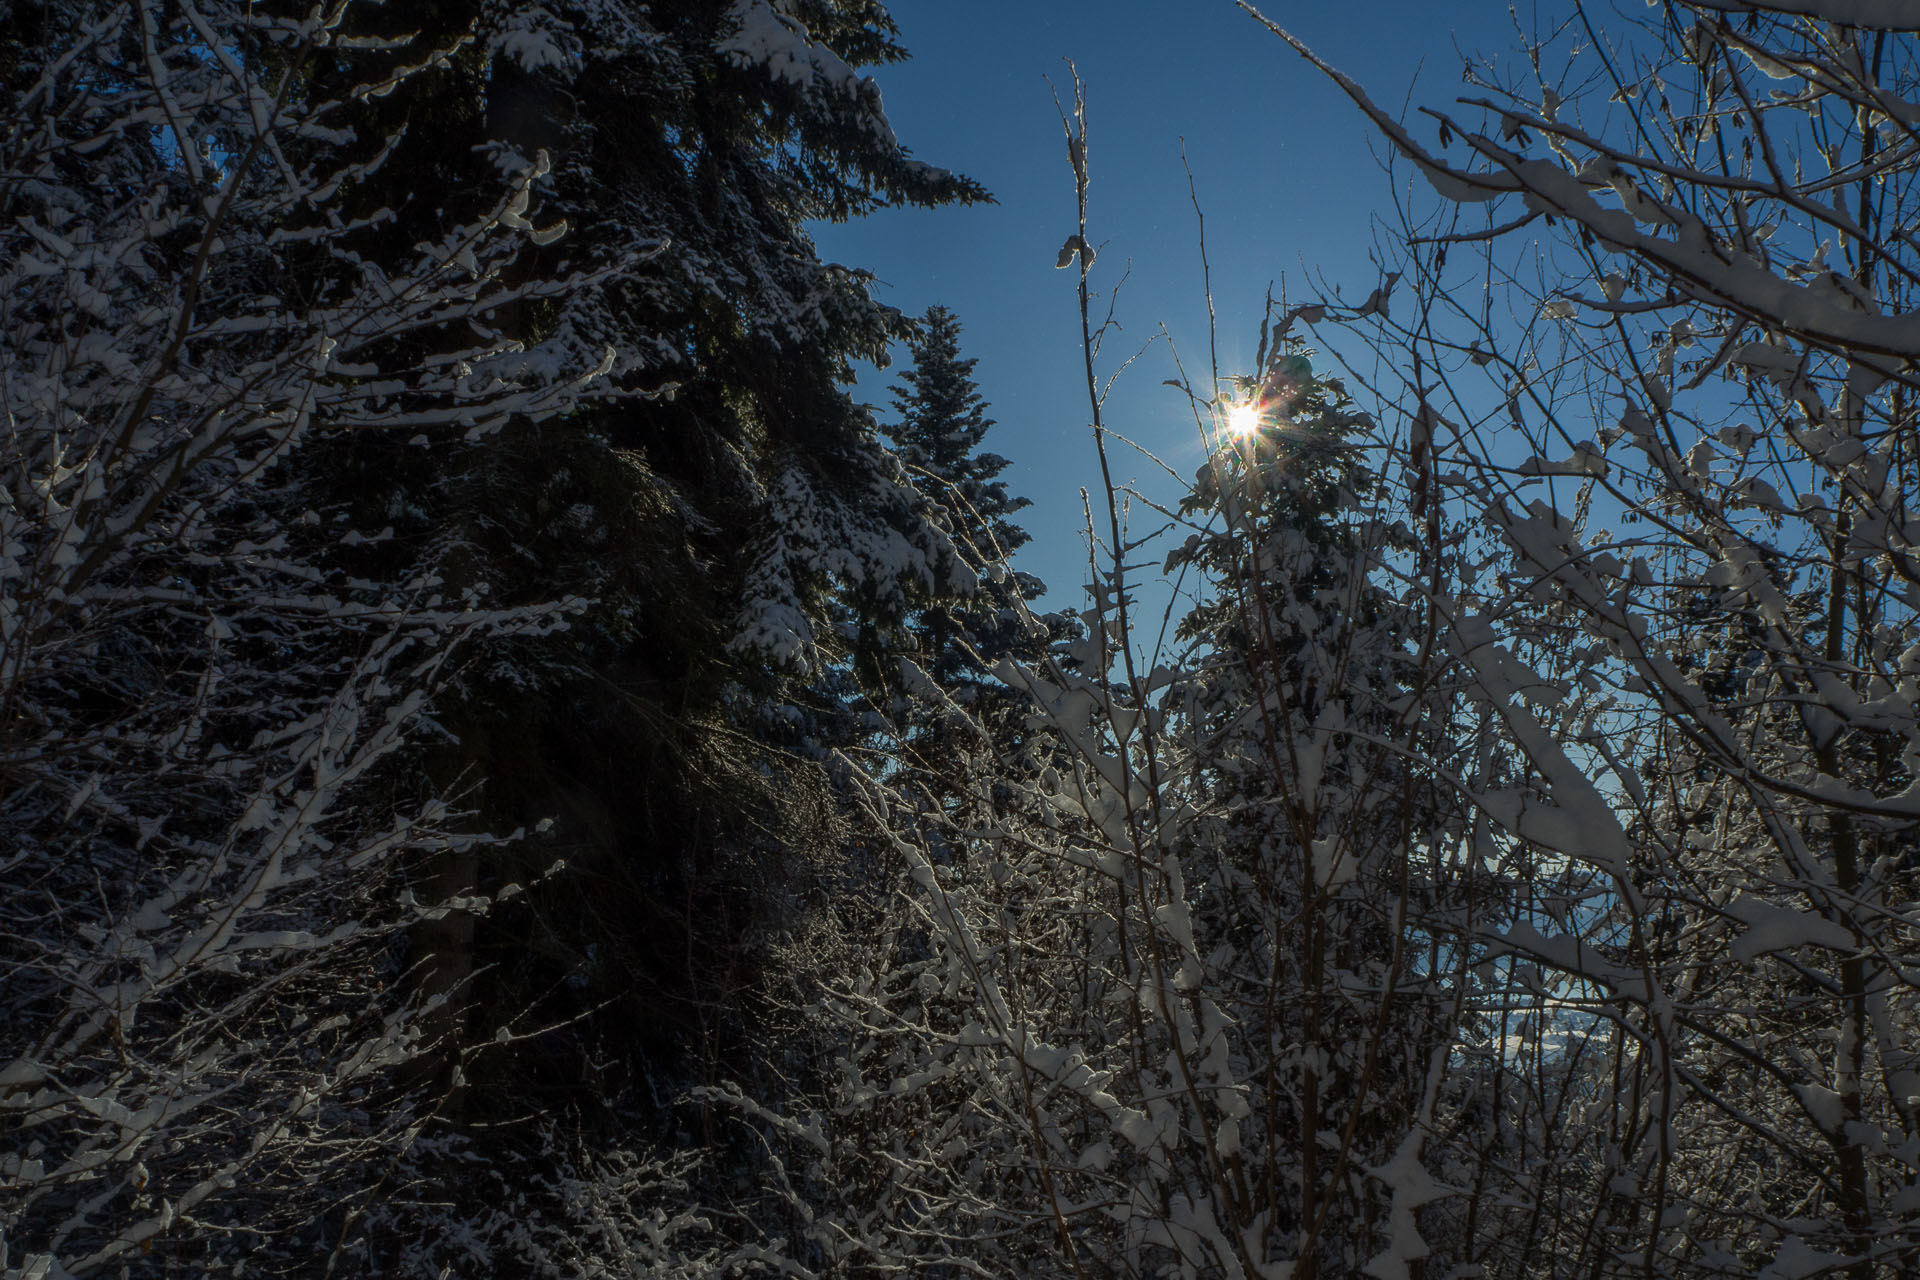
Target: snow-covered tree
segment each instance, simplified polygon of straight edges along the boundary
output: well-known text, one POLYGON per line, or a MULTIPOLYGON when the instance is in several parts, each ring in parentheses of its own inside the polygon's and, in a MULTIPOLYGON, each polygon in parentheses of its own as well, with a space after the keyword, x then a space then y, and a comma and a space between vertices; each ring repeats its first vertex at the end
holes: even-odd
POLYGON ((1207 993, 1237 1012, 1232 1036, 1255 1115, 1239 1122, 1241 1147, 1256 1165, 1278 1255, 1297 1255, 1296 1274, 1354 1275, 1372 1259, 1424 1257, 1405 1198, 1437 1131, 1436 1110, 1456 1102, 1446 1074, 1467 1047, 1475 916, 1497 912, 1496 881, 1462 856, 1464 809, 1433 775, 1460 766, 1465 750, 1451 664, 1438 648, 1417 565, 1444 552, 1418 537, 1400 493, 1375 471, 1391 445, 1334 380, 1315 376, 1304 343, 1283 320, 1262 375, 1229 391, 1217 447, 1181 510, 1196 530, 1168 559, 1169 568, 1188 567, 1201 600, 1181 624, 1191 670, 1170 685, 1171 725, 1191 763, 1182 836, 1194 921, 1217 941, 1207 993))
MULTIPOLYGON (((508 827, 554 819, 543 842, 506 857, 445 859, 435 873, 440 893, 486 895, 562 856, 569 869, 486 923, 452 917, 415 937, 431 990, 463 984, 471 998, 446 1017, 449 1034, 472 1046, 510 1041, 466 1070, 456 1129, 421 1176, 479 1233, 506 1247, 498 1173, 534 1162, 542 1136, 514 1121, 540 1111, 577 1112, 580 1168, 656 1167, 647 1149, 739 1142, 710 1163, 721 1171, 752 1164, 759 1140, 706 1114, 687 1089, 732 1084, 771 1104, 814 1069, 804 1037, 784 1034, 774 994, 832 953, 798 948, 821 902, 846 888, 841 818, 828 753, 872 738, 858 664, 888 658, 915 601, 954 592, 964 574, 957 553, 849 390, 852 358, 881 358, 906 322, 870 297, 865 274, 819 259, 805 227, 886 204, 977 199, 974 183, 916 161, 894 136, 863 66, 903 57, 885 10, 868 3, 445 3, 392 14, 410 61, 458 44, 459 51, 410 104, 369 106, 409 120, 407 180, 389 195, 400 224, 425 215, 497 166, 545 152, 540 207, 570 229, 524 269, 592 273, 583 288, 499 318, 546 365, 605 359, 600 397, 565 416, 515 422, 449 469, 391 442, 354 440, 327 460, 340 499, 389 514, 399 544, 442 544, 457 575, 514 602, 561 591, 590 601, 564 639, 489 644, 441 717, 458 741, 425 765, 434 779, 474 778, 484 823, 508 827)), ((753 1193, 669 1161, 680 1181, 724 1202, 753 1193)), ((762 1240, 774 1228, 733 1206, 724 1221, 739 1240, 762 1240)), ((558 1180, 516 1194, 559 1215, 558 1180)), ((433 1274, 437 1236, 413 1248, 409 1264, 433 1274)), ((476 1265, 448 1242, 448 1265, 476 1265)))
POLYGON ((0 879, 0 1270, 10 1277, 214 1273, 322 1259, 345 1242, 436 1102, 403 1074, 432 1034, 399 964, 403 932, 451 905, 411 893, 408 873, 426 860, 493 841, 462 818, 463 793, 412 786, 413 769, 445 734, 433 718, 470 642, 536 635, 566 625, 570 601, 501 605, 479 584, 449 584, 433 547, 388 548, 392 533, 316 493, 306 463, 323 441, 379 435, 450 461, 474 439, 511 422, 566 413, 591 393, 600 362, 530 368, 523 345, 493 327, 501 313, 548 303, 595 281, 519 269, 546 231, 532 221, 544 156, 507 165, 466 216, 423 226, 420 239, 375 261, 360 252, 380 212, 348 213, 348 194, 379 172, 395 139, 351 127, 361 103, 406 92, 425 66, 395 66, 346 3, 302 9, 217 1, 178 6, 79 0, 8 8, 1 33, 0 222, 0 396, 8 420, 0 472, 0 815, 5 873, 0 879), (372 547, 391 551, 379 575, 360 572, 372 547), (322 61, 341 72, 320 90, 322 61))

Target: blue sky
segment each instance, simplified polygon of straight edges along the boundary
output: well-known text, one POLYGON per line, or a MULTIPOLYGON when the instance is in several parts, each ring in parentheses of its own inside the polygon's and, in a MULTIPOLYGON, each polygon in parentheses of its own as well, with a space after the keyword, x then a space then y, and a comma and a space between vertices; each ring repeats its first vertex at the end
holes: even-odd
MULTIPOLYGON (((1088 84, 1092 239, 1102 249, 1094 284, 1109 289, 1131 262, 1116 314, 1124 329, 1106 348, 1110 368, 1166 327, 1194 375, 1206 370, 1207 324, 1194 216, 1180 154, 1183 136, 1205 214, 1223 372, 1243 371, 1251 363, 1267 284, 1314 297, 1307 274, 1323 275, 1357 302, 1379 281, 1369 257, 1375 211, 1390 208, 1391 194, 1372 133, 1341 92, 1228 0, 892 0, 912 61, 876 72, 899 137, 923 160, 968 173, 996 194, 998 205, 968 209, 890 210, 852 224, 815 229, 824 256, 876 272, 883 300, 915 314, 938 301, 958 313, 980 385, 998 424, 987 445, 1010 458, 1009 485, 1034 503, 1023 519, 1034 540, 1017 562, 1049 583, 1049 607, 1076 607, 1087 574, 1079 490, 1098 481, 1079 357, 1074 273, 1052 265, 1074 222, 1072 179, 1047 77, 1067 95, 1067 56, 1088 84)), ((1514 21, 1506 4, 1424 4, 1395 0, 1333 4, 1277 0, 1261 8, 1362 83, 1390 110, 1450 102, 1460 84, 1462 56, 1514 48, 1514 21)), ((1163 341, 1124 376, 1108 404, 1109 425, 1139 441, 1187 477, 1203 459, 1186 398, 1161 383, 1176 373, 1163 341)), ((1116 454, 1116 479, 1136 480, 1163 502, 1177 498, 1177 487, 1142 458, 1116 454)), ((860 397, 888 407, 893 373, 864 372, 860 397)))

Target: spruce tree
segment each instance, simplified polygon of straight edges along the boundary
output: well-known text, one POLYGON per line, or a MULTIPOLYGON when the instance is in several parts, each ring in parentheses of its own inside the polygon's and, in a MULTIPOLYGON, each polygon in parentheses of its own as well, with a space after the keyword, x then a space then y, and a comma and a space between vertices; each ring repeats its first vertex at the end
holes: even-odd
MULTIPOLYGON (((539 225, 566 231, 527 252, 521 272, 580 271, 583 287, 487 318, 515 347, 513 367, 536 379, 599 367, 602 373, 564 419, 512 422, 469 443, 459 422, 434 433, 463 448, 454 464, 390 439, 345 440, 321 480, 335 503, 388 518, 398 546, 439 545, 451 581, 509 601, 569 593, 592 603, 565 638, 498 646, 470 671, 447 722, 457 742, 425 766, 435 786, 465 788, 489 827, 554 825, 523 867, 450 867, 447 890, 461 895, 565 857, 572 873, 549 881, 513 926, 420 940, 435 989, 476 972, 475 1003, 513 1013, 537 996, 572 1029, 465 1071, 481 1095, 526 1088, 576 1093, 582 1054, 613 1065, 603 1091, 617 1095, 649 1063, 694 1076, 737 1054, 720 1027, 735 1027, 768 939, 789 927, 815 873, 798 862, 831 849, 833 798, 822 762, 863 732, 842 676, 866 636, 884 648, 917 598, 950 589, 960 566, 848 386, 854 357, 880 358, 906 322, 870 295, 867 275, 820 259, 805 228, 882 206, 984 200, 977 184, 914 159, 895 137, 864 67, 903 59, 894 24, 879 4, 590 0, 530 7, 480 0, 435 0, 396 15, 399 64, 457 50, 403 99, 371 98, 368 117, 409 123, 403 157, 352 190, 368 219, 364 256, 390 255, 486 172, 547 159, 536 191, 539 225)), ((452 1030, 484 1044, 496 1028, 478 1023, 452 1030)))
POLYGON ((1178 633, 1191 645, 1190 672, 1176 684, 1172 703, 1186 708, 1173 727, 1189 753, 1193 820, 1184 831, 1189 866, 1208 870, 1190 890, 1196 926, 1242 950, 1242 965, 1222 970, 1209 994, 1244 1012, 1240 1035, 1262 1122, 1243 1136, 1281 1186, 1269 1220, 1306 1253, 1300 1274, 1355 1275, 1378 1248, 1391 1214, 1388 1187, 1345 1179, 1352 1169, 1385 1166, 1414 1134, 1435 1051, 1458 1036, 1455 976, 1460 957, 1434 951, 1457 925, 1459 867, 1448 865, 1458 808, 1413 761, 1443 758, 1444 744, 1427 740, 1445 705, 1445 690, 1420 658, 1421 612, 1393 583, 1393 565, 1416 549, 1367 455, 1376 436, 1336 380, 1315 376, 1303 344, 1283 337, 1258 379, 1246 379, 1183 513, 1201 527, 1170 564, 1192 564, 1209 594, 1185 618, 1178 633), (1346 1133, 1340 1153, 1321 1151, 1319 1135, 1339 1123, 1346 1133))
MULTIPOLYGON (((915 602, 953 591, 965 572, 867 410, 848 393, 854 358, 880 358, 908 325, 871 295, 866 273, 820 260, 807 224, 855 217, 880 206, 985 200, 977 183, 916 160, 894 135, 864 68, 904 59, 893 20, 869 0, 571 0, 531 7, 494 0, 424 0, 370 17, 392 48, 317 54, 308 75, 345 93, 372 63, 427 67, 399 94, 358 96, 341 123, 395 141, 392 159, 342 189, 352 249, 375 267, 410 249, 498 174, 540 168, 525 215, 540 226, 509 277, 575 276, 575 287, 481 317, 503 353, 474 379, 509 376, 554 386, 597 370, 562 413, 473 427, 455 411, 422 432, 436 448, 360 432, 328 444, 304 478, 321 513, 350 512, 393 538, 340 553, 353 571, 372 577, 402 552, 429 547, 449 588, 506 604, 568 595, 589 602, 564 634, 489 643, 436 713, 447 737, 392 784, 464 797, 474 829, 546 831, 510 853, 453 851, 414 886, 424 896, 466 898, 533 877, 539 886, 491 921, 452 911, 418 931, 407 959, 417 994, 441 998, 442 1084, 465 1080, 458 1106, 439 1111, 479 1151, 525 1150, 527 1130, 492 1127, 500 1118, 580 1112, 597 1134, 714 1135, 720 1121, 685 1110, 688 1085, 735 1085, 767 1099, 805 1066, 768 1027, 770 988, 803 969, 776 959, 836 886, 843 824, 829 763, 869 732, 847 673, 885 665, 915 602), (552 1030, 497 1044, 507 1024, 552 1030)), ((490 1213, 484 1179, 446 1188, 462 1214, 490 1213)), ((416 350, 458 349, 464 323, 410 334, 416 350)), ((398 1211, 385 1222, 394 1240, 425 1236, 398 1211)), ((310 279, 348 273, 338 262, 311 264, 310 279)))
POLYGON ((909 343, 914 363, 903 372, 892 403, 900 419, 886 428, 935 520, 942 525, 975 580, 971 592, 924 605, 912 624, 921 664, 941 688, 962 705, 971 706, 1001 687, 991 674, 1001 659, 1037 660, 1048 638, 1045 622, 1036 622, 1025 606, 1046 590, 1037 577, 1010 569, 1011 557, 1030 537, 1013 519, 1030 501, 1010 494, 1001 475, 1010 461, 981 447, 994 422, 972 376, 978 359, 960 355, 961 323, 950 309, 936 304, 925 313, 909 343))

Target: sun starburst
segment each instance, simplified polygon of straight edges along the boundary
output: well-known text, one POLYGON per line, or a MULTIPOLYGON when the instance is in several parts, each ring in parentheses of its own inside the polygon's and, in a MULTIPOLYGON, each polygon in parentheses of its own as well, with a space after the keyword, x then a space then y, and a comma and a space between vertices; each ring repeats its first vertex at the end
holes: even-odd
POLYGON ((1237 437, 1244 437, 1250 435, 1259 429, 1262 419, 1261 406, 1255 400, 1230 405, 1227 410, 1225 421, 1228 432, 1237 437))

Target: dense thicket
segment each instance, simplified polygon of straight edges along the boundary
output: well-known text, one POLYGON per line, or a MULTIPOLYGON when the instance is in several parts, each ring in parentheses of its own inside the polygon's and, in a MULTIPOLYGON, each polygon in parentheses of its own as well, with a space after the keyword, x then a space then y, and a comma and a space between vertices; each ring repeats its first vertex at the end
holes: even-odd
POLYGON ((1064 121, 1080 219, 1069 245, 1102 486, 1084 628, 1034 616, 1006 556, 1024 541, 952 314, 907 323, 811 248, 806 221, 984 195, 902 149, 858 68, 902 56, 885 10, 863 0, 322 3, 54 0, 0 10, 0 1275, 804 1276, 1902 1276, 1920 1266, 1920 1070, 1915 838, 1920 644, 1913 300, 1920 22, 1869 0, 1668 3, 1640 27, 1586 13, 1476 81, 1430 146, 1323 65, 1437 197, 1411 203, 1361 306, 1333 289, 1262 317, 1255 368, 1188 381, 1206 456, 1170 525, 1179 650, 1146 656, 1128 495, 1114 485, 1096 326, 1085 95, 1064 121), (847 396, 849 365, 905 337, 914 357, 885 428, 847 396))
POLYGON ((512 271, 536 233, 524 217, 545 164, 537 157, 502 173, 461 213, 380 260, 367 260, 338 197, 380 161, 382 137, 356 138, 342 120, 359 98, 406 89, 415 71, 385 67, 377 44, 351 55, 339 97, 309 91, 319 52, 352 32, 249 4, 161 12, 150 6, 59 4, 10 8, 0 45, 5 71, 0 383, 5 409, 3 763, 5 1012, 0 1018, 4 1263, 13 1275, 196 1271, 329 1257, 432 1113, 437 1098, 403 1085, 429 1034, 427 1004, 405 998, 404 935, 441 907, 412 891, 421 866, 493 843, 459 815, 460 791, 395 785, 407 758, 444 735, 432 716, 478 648, 564 629, 578 604, 559 593, 511 607, 477 583, 450 581, 441 556, 327 500, 310 481, 316 439, 379 430, 406 441, 458 420, 475 435, 567 412, 589 391, 593 368, 529 377, 516 343, 489 326, 491 316, 564 295, 582 280, 512 271), (356 571, 367 547, 384 549, 381 574, 356 571))
POLYGON ((1442 200, 1407 228, 1398 266, 1414 299, 1363 315, 1393 371, 1371 390, 1411 421, 1436 470, 1422 479, 1487 535, 1446 596, 1452 639, 1524 784, 1473 797, 1486 823, 1526 849, 1527 910, 1494 938, 1514 956, 1517 1001, 1505 1012, 1510 1110, 1484 1148, 1511 1198, 1472 1200, 1475 1262, 1499 1273, 1895 1276, 1916 1265, 1916 1162, 1912 884, 1914 707, 1912 243, 1897 229, 1913 219, 1914 16, 1882 5, 1711 2, 1663 6, 1640 25, 1591 13, 1529 49, 1525 67, 1473 69, 1481 91, 1444 116, 1432 148, 1340 81, 1442 200), (1519 285, 1521 257, 1544 266, 1539 287, 1519 285))

